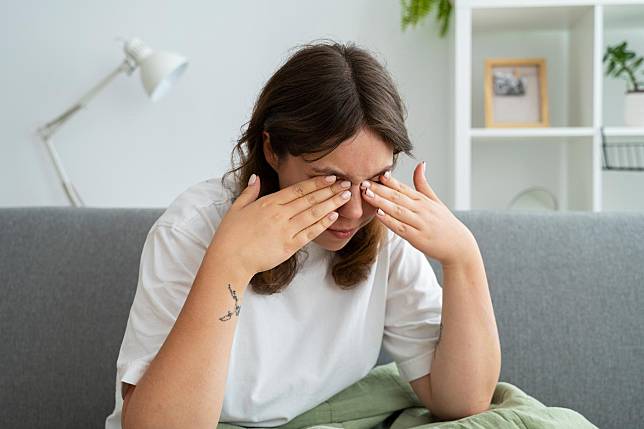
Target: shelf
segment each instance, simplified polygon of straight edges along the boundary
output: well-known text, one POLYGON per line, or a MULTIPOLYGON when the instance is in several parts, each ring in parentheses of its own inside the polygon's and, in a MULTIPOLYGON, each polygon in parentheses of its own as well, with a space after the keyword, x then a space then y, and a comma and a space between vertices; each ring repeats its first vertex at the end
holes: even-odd
POLYGON ((453 183, 454 207, 460 209, 505 207, 516 193, 533 185, 550 189, 560 201, 561 210, 600 211, 604 208, 644 207, 644 200, 640 197, 644 184, 644 174, 630 171, 604 171, 604 168, 628 168, 641 165, 644 145, 644 127, 625 127, 624 115, 626 84, 624 79, 605 77, 602 57, 607 47, 627 40, 630 48, 640 55, 644 54, 644 0, 457 0, 454 15, 454 168, 453 183), (549 116, 549 127, 487 128, 485 118, 485 63, 490 58, 544 58, 546 63, 549 116), (611 163, 603 163, 606 155, 611 163))
POLYGON ((526 7, 518 5, 510 8, 483 7, 472 10, 470 82, 470 95, 471 127, 476 128, 485 126, 485 61, 491 58, 541 58, 545 59, 547 97, 550 128, 563 128, 591 127, 593 123, 593 96, 596 92, 593 76, 595 9, 590 5, 526 7))
POLYGON ((471 128, 470 133, 471 139, 488 139, 511 138, 558 138, 581 137, 592 137, 594 133, 593 127, 545 127, 543 128, 471 128))
POLYGON ((516 195, 525 190, 536 186, 547 189, 555 195, 562 210, 579 209, 587 210, 590 206, 587 195, 591 188, 585 184, 591 170, 591 164, 587 162, 593 151, 592 138, 586 138, 584 142, 561 142, 556 139, 526 139, 516 144, 511 139, 487 140, 480 144, 473 144, 471 155, 472 161, 471 180, 472 192, 471 207, 475 209, 506 208, 516 195), (568 190, 573 188, 577 191, 571 196, 568 190))
POLYGON ((644 137, 644 128, 628 127, 604 127, 604 134, 608 137, 618 137, 622 136, 627 137, 644 137))

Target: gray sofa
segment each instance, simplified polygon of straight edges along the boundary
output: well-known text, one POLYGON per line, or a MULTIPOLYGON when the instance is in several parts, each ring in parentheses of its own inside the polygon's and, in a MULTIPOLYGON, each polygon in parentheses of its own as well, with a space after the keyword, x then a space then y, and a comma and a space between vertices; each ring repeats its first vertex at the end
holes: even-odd
MULTIPOLYGON (((454 213, 474 232, 484 258, 501 339, 502 355, 501 380, 512 383, 547 405, 573 408, 601 428, 642 428, 644 416, 642 377, 644 373, 643 335, 644 317, 644 213, 546 213, 494 211, 465 211, 454 213)), ((0 424, 1 428, 101 428, 114 405, 115 364, 137 282, 140 254, 146 233, 164 209, 34 207, 0 209, 0 325, 2 330, 0 424)), ((439 277, 443 277, 438 263, 430 260, 439 277)), ((378 364, 389 362, 389 357, 382 354, 378 364)))

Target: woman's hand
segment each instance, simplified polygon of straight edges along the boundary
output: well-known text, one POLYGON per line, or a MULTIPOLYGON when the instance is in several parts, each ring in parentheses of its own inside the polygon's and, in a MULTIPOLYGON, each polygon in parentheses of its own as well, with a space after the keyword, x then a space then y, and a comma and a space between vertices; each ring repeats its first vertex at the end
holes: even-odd
POLYGON ((380 209, 376 217, 386 226, 426 255, 439 261, 444 266, 467 262, 469 258, 476 257, 479 251, 475 238, 469 229, 455 217, 446 205, 437 197, 424 176, 424 163, 420 163, 414 170, 413 179, 415 190, 403 183, 399 182, 391 176, 387 177, 388 172, 381 176, 381 183, 365 181, 361 184, 363 198, 371 205, 380 209))
POLYGON ((231 263, 239 264, 251 275, 271 269, 288 259, 301 248, 314 239, 336 221, 338 215, 336 209, 346 203, 351 193, 337 183, 334 175, 330 182, 322 175, 286 187, 276 192, 257 199, 260 189, 260 179, 249 185, 233 203, 217 228, 210 245, 217 247, 222 255, 231 255, 231 263), (341 195, 345 190, 350 194, 345 199, 341 195))

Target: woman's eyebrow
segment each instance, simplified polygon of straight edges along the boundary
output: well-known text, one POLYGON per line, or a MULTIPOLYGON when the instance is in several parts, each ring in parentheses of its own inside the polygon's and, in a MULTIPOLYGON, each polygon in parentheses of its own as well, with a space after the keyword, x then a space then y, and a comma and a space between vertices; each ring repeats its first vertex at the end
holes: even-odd
MULTIPOLYGON (((323 168, 318 168, 313 165, 312 169, 315 173, 328 175, 331 174, 341 177, 346 178, 351 178, 346 174, 329 167, 323 168)), ((393 164, 390 164, 382 169, 382 170, 369 176, 370 178, 373 177, 378 176, 384 173, 392 168, 393 164)), ((360 180, 351 180, 357 182, 360 180)))

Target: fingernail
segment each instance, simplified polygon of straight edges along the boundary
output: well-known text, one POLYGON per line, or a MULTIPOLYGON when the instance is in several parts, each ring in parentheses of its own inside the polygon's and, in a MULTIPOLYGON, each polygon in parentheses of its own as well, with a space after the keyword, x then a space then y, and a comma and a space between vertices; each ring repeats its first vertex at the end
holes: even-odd
POLYGON ((351 182, 349 181, 345 181, 341 182, 340 186, 343 188, 349 188, 351 184, 351 182))
POLYGON ((349 199, 351 195, 351 192, 350 191, 346 191, 342 193, 341 196, 344 199, 349 199))
POLYGON ((253 173, 250 177, 248 182, 248 186, 249 186, 255 183, 257 177, 256 174, 253 173))
POLYGON ((374 193, 369 189, 367 189, 366 192, 367 196, 372 197, 374 197, 374 193))
POLYGON ((325 181, 329 183, 333 183, 336 179, 336 176, 334 175, 330 175, 325 177, 325 181))
POLYGON ((390 171, 386 171, 384 174, 384 177, 388 179, 390 178, 391 174, 391 172, 390 171))
POLYGON ((424 160, 422 163, 422 170, 423 174, 425 173, 426 169, 426 163, 424 160))

